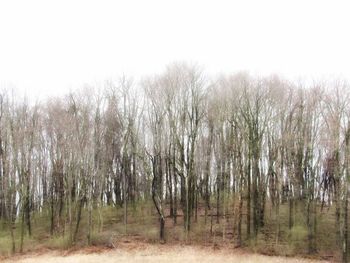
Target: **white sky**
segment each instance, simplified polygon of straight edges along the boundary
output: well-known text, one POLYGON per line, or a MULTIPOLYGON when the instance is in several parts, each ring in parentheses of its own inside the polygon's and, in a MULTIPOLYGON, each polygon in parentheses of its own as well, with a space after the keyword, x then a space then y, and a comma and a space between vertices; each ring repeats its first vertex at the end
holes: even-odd
POLYGON ((92 84, 116 77, 123 73, 137 77, 162 71, 168 63, 178 60, 199 63, 210 73, 230 72, 246 70, 259 74, 279 73, 289 78, 305 77, 310 78, 325 78, 339 76, 350 80, 350 5, 347 1, 297 0, 250 0, 232 1, 214 0, 210 1, 200 0, 133 0, 115 1, 99 0, 94 1, 84 0, 32 0, 28 1, 0 0, 0 87, 15 86, 21 93, 42 98, 48 95, 61 94, 81 87, 86 83, 92 84))

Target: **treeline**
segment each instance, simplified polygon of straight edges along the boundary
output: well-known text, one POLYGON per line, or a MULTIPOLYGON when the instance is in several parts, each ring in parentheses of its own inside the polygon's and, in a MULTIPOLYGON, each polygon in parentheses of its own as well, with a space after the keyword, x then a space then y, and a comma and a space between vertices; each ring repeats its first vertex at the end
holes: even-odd
POLYGON ((280 225, 286 225, 292 230, 296 211, 302 211, 307 229, 308 253, 317 253, 317 221, 320 213, 334 213, 334 226, 337 245, 342 252, 343 262, 347 261, 348 247, 348 214, 350 138, 350 84, 340 81, 305 85, 292 83, 277 76, 260 78, 241 73, 209 79, 198 67, 185 64, 172 64, 162 73, 135 83, 126 78, 107 83, 103 89, 87 89, 35 104, 17 98, 10 92, 2 91, 0 98, 0 219, 5 222, 12 239, 12 251, 22 250, 24 237, 32 234, 32 215, 43 213, 49 214, 50 235, 66 233, 72 245, 77 240, 83 214, 87 217, 87 238, 90 243, 93 222, 92 211, 99 213, 99 223, 103 221, 102 206, 113 206, 124 211, 124 222, 127 226, 128 206, 143 200, 152 200, 159 217, 160 239, 165 240, 165 218, 170 216, 175 224, 182 223, 187 236, 202 210, 206 222, 234 214, 234 241, 237 246, 243 245, 246 240, 254 240, 267 222, 266 207, 272 207, 276 228, 274 232, 277 243, 280 236, 280 225), (281 221, 280 208, 283 204, 288 207, 288 221, 281 221), (20 226, 20 245, 16 248, 14 226, 20 226))

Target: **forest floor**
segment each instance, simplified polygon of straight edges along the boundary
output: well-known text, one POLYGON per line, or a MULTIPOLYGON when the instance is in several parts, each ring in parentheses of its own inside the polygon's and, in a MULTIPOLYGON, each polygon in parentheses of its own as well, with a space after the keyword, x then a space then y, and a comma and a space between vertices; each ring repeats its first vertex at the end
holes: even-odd
POLYGON ((309 259, 268 256, 260 255, 248 252, 241 249, 234 249, 227 247, 198 246, 186 245, 149 244, 144 243, 123 241, 125 242, 116 244, 115 248, 110 249, 95 247, 88 247, 83 249, 67 251, 50 251, 46 250, 15 256, 3 261, 9 263, 11 262, 22 263, 52 263, 61 262, 59 263, 84 262, 88 263, 97 262, 109 263, 116 262, 121 263, 128 262, 132 263, 145 262, 169 262, 173 263, 200 262, 220 262, 224 263, 229 262, 231 263, 238 262, 246 263, 251 262, 269 262, 273 263, 282 262, 297 262, 301 263, 306 262, 331 262, 309 259))
MULTIPOLYGON (((84 210, 76 242, 71 245, 68 233, 69 228, 64 225, 51 236, 48 214, 44 212, 38 215, 34 214, 32 218, 32 236, 24 235, 23 253, 20 252, 21 234, 20 220, 14 230, 16 253, 11 253, 12 245, 11 238, 6 224, 0 222, 0 262, 86 262, 101 262, 105 263, 114 262, 202 262, 258 262, 327 262, 340 261, 340 249, 336 244, 334 222, 333 217, 318 213, 317 250, 313 253, 308 253, 308 238, 303 213, 294 213, 294 227, 289 231, 288 226, 288 207, 280 206, 280 233, 276 242, 276 223, 274 219, 272 210, 266 209, 266 223, 256 238, 247 239, 244 220, 242 226, 242 246, 238 248, 235 240, 234 217, 228 216, 217 222, 217 218, 209 217, 206 221, 202 209, 198 209, 198 220, 194 220, 190 232, 186 235, 184 229, 183 217, 180 210, 176 225, 171 217, 166 217, 165 228, 166 244, 159 244, 159 225, 158 218, 152 203, 146 202, 129 209, 127 228, 123 222, 124 218, 123 210, 112 207, 102 207, 101 212, 104 221, 100 221, 97 211, 93 215, 93 225, 90 246, 87 241, 87 214, 84 210)), ((234 207, 229 209, 234 212, 234 207)))

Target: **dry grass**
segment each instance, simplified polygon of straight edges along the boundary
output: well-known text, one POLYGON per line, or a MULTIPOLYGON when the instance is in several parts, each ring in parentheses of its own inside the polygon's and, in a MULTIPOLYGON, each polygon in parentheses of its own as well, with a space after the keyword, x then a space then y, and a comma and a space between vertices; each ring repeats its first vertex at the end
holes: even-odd
POLYGON ((229 263, 240 262, 244 263, 253 262, 261 262, 259 263, 268 262, 274 263, 281 262, 327 262, 325 261, 318 261, 306 259, 277 257, 273 257, 247 253, 240 250, 231 250, 227 249, 215 250, 210 247, 203 248, 190 246, 177 246, 157 245, 131 246, 127 247, 119 246, 116 249, 100 251, 88 251, 86 250, 67 255, 63 255, 58 252, 45 253, 41 255, 28 255, 10 259, 4 262, 29 263, 57 263, 85 262, 87 263, 97 262, 110 263, 114 262, 123 263, 131 262, 129 263, 166 262, 176 263, 197 262, 209 263, 216 262, 229 263))

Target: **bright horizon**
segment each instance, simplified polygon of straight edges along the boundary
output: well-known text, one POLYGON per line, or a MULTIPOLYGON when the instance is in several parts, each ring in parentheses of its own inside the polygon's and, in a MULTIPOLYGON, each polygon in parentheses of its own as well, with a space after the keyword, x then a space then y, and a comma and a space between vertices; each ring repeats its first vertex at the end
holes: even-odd
POLYGON ((342 78, 350 81, 350 40, 347 34, 350 20, 346 1, 274 1, 222 1, 162 1, 158 0, 142 1, 89 1, 85 0, 65 1, 53 1, 41 0, 27 1, 5 0, 0 2, 0 88, 14 87, 21 93, 33 98, 43 98, 54 95, 60 95, 80 88, 87 84, 91 85, 119 77, 123 74, 137 79, 143 76, 162 72, 167 64, 177 61, 184 61, 200 65, 210 74, 231 73, 244 70, 259 75, 267 75, 277 73, 290 80, 342 78))

